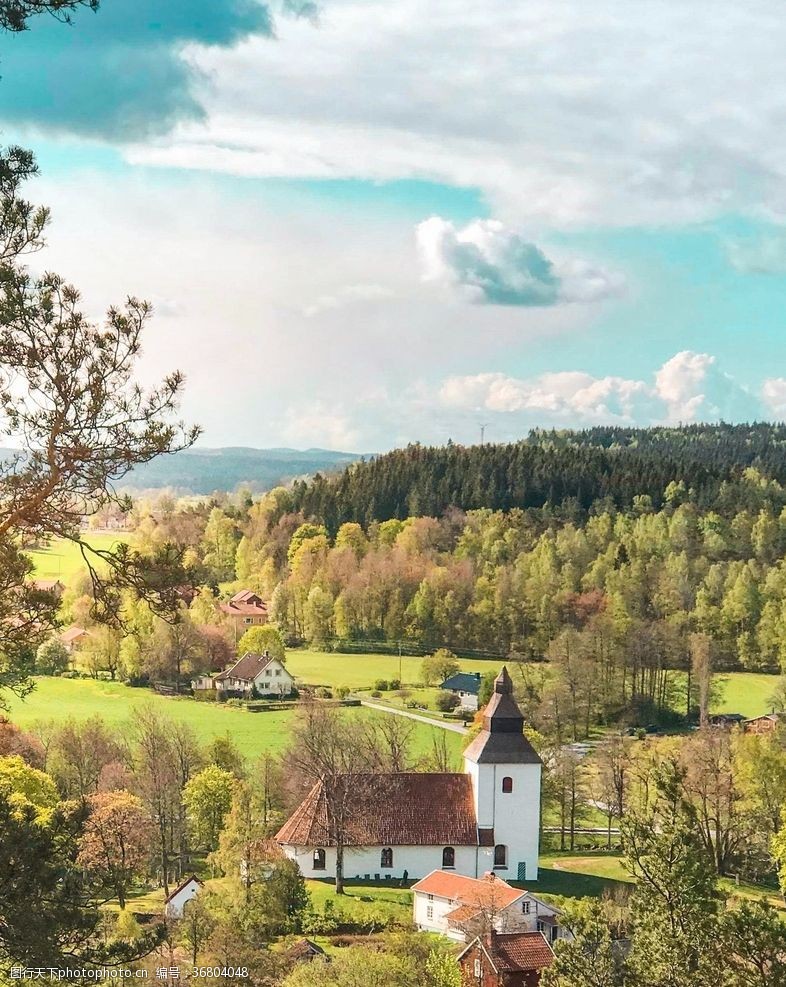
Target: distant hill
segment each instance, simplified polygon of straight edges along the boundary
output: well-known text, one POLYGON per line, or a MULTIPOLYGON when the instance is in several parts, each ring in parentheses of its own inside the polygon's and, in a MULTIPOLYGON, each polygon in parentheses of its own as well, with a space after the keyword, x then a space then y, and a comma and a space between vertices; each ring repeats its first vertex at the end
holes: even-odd
POLYGON ((299 477, 312 476, 316 473, 346 466, 359 459, 359 454, 320 449, 297 450, 288 448, 258 449, 242 447, 195 448, 168 456, 162 456, 132 472, 122 485, 123 489, 138 490, 170 488, 182 493, 207 494, 217 491, 231 491, 246 484, 255 492, 265 490, 299 477))

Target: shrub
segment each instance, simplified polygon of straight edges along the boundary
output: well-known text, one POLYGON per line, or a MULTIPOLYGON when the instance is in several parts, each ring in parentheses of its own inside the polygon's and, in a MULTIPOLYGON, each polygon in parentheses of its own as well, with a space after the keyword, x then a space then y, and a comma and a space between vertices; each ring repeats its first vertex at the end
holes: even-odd
POLYGON ((392 691, 398 691, 401 687, 401 683, 400 679, 391 679, 389 685, 389 689, 392 691))
POLYGON ((332 692, 328 688, 322 687, 316 688, 315 694, 317 698, 326 699, 332 699, 332 692))
POLYGON ((383 679, 377 679, 374 684, 374 689, 380 692, 388 691, 389 687, 390 687, 388 681, 383 679))
POLYGON ((227 706, 234 707, 243 707, 245 702, 241 699, 236 697, 232 697, 226 700, 227 706))
POLYGON ((370 694, 372 698, 381 698, 382 694, 379 690, 373 690, 370 694))
POLYGON ((459 705, 460 701, 458 696, 451 692, 442 690, 444 691, 439 692, 436 698, 435 703, 437 709, 443 712, 450 712, 456 708, 459 705))
POLYGON ((335 691, 337 697, 342 700, 346 698, 349 694, 350 690, 348 686, 338 686, 335 691))

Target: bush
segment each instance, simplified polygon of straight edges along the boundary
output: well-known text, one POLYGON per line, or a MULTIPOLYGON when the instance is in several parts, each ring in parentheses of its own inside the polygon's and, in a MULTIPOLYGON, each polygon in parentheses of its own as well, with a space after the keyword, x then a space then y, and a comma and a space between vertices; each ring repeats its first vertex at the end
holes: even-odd
POLYGON ((381 698, 382 694, 379 690, 373 690, 370 694, 372 698, 381 698))
POLYGON ((443 712, 450 712, 456 708, 459 705, 460 701, 458 696, 451 692, 442 690, 444 691, 439 692, 436 698, 435 703, 436 708, 443 712))
POLYGON ((390 687, 388 681, 383 679, 377 679, 374 684, 374 689, 380 692, 388 691, 390 687))
POLYGON ((332 699, 332 692, 328 689, 324 687, 318 687, 315 692, 315 697, 323 699, 332 699))
POLYGON ((349 695, 350 691, 349 687, 345 686, 340 686, 336 688, 335 693, 337 697, 342 700, 346 698, 349 695))
POLYGON ((244 707, 244 702, 242 699, 235 697, 231 697, 226 700, 226 705, 232 707, 244 707))
POLYGON ((401 683, 400 679, 391 679, 389 685, 389 689, 392 691, 398 691, 401 687, 401 683))

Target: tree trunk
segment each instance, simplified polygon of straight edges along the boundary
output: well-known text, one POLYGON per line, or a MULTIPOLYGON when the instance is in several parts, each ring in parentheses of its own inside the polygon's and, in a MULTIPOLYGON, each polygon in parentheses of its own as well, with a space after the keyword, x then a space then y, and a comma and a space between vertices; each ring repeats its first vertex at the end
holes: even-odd
POLYGON ((344 844, 339 839, 336 846, 335 890, 336 895, 342 895, 345 893, 344 886, 344 844))

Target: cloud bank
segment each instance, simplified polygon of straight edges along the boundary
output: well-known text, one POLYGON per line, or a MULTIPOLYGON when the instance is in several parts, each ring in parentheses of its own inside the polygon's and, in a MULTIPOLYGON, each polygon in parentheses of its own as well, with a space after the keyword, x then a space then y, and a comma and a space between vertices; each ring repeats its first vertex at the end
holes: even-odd
POLYGON ((773 379, 763 382, 760 396, 750 392, 717 367, 715 358, 709 354, 682 351, 667 361, 655 372, 651 381, 613 376, 597 377, 578 371, 548 373, 532 378, 514 378, 499 372, 450 377, 441 385, 438 397, 443 407, 468 411, 525 416, 530 422, 574 426, 608 423, 651 425, 727 420, 732 421, 751 420, 786 410, 786 381, 773 379))

